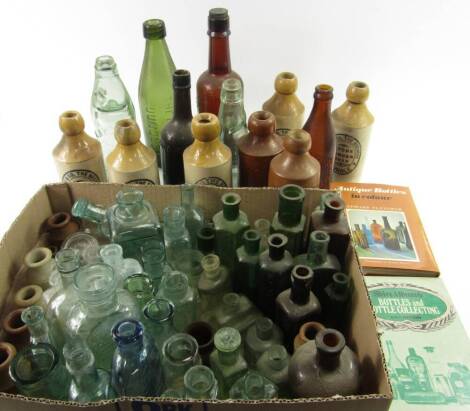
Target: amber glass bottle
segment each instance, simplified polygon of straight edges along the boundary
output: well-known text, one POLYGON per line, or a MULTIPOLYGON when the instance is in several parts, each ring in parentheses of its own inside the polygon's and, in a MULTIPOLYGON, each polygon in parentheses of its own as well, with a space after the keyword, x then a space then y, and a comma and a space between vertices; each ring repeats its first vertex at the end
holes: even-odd
POLYGON ((336 150, 336 142, 335 131, 333 125, 331 113, 331 102, 333 98, 333 89, 330 85, 322 84, 315 87, 314 104, 310 115, 303 128, 310 134, 312 140, 312 144, 310 148, 310 154, 320 162, 321 166, 320 188, 328 189, 333 175, 333 168, 336 150))
POLYGON ((249 133, 239 139, 238 143, 239 155, 239 183, 240 187, 265 187, 268 183, 269 168, 271 161, 275 156, 283 151, 283 147, 282 138, 274 132, 276 124, 275 118, 273 114, 267 111, 257 111, 250 116, 248 122, 249 133))
POLYGON ((214 8, 209 11, 208 23, 209 47, 209 67, 199 78, 197 84, 197 97, 198 109, 200 113, 207 112, 217 115, 219 113, 220 97, 220 93, 223 81, 229 77, 240 78, 238 74, 231 69, 229 42, 230 31, 229 24, 229 17, 227 9, 221 8, 214 8))

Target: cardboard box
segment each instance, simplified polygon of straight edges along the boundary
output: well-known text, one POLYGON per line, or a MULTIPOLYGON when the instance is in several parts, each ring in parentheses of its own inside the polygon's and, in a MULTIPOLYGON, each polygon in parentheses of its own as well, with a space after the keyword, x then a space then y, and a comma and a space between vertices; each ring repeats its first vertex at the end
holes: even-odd
MULTIPOLYGON (((92 404, 89 408, 104 410, 141 411, 187 411, 215 409, 227 411, 236 411, 260 409, 278 410, 353 411, 387 411, 391 401, 391 389, 385 368, 383 355, 376 330, 376 324, 363 278, 359 269, 356 257, 351 248, 347 260, 348 270, 352 278, 354 290, 350 322, 350 328, 346 333, 347 343, 358 355, 361 364, 362 380, 361 395, 344 397, 259 401, 186 401, 170 402, 159 399, 151 400, 122 398, 118 400, 92 404)), ((73 184, 56 184, 43 186, 28 203, 5 235, 0 245, 0 305, 5 313, 9 290, 15 289, 14 282, 20 280, 23 257, 36 244, 41 223, 51 214, 60 211, 68 211, 77 198, 84 197, 93 202, 107 206, 114 202, 116 193, 124 186, 115 184, 71 183, 73 184)), ((236 191, 242 198, 241 209, 247 213, 251 222, 260 217, 272 219, 278 205, 278 190, 266 188, 262 189, 224 189, 213 187, 197 186, 195 196, 197 204, 204 210, 207 219, 221 209, 220 196, 227 191, 236 191)), ((79 408, 77 404, 54 401, 34 399, 0 393, 0 411, 14 410, 43 411, 55 409, 63 410, 65 403, 70 410, 79 408)), ((178 186, 140 186, 147 200, 151 202, 161 217, 163 208, 170 204, 180 204, 180 191, 178 186)), ((322 191, 309 189, 306 193, 304 212, 308 217, 318 204, 322 191)))

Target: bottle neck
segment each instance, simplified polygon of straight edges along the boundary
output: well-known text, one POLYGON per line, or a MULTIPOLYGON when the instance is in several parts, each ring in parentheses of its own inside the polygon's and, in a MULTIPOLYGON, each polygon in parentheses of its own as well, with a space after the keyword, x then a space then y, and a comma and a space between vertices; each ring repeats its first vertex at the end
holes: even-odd
POLYGON ((236 220, 239 216, 239 205, 225 204, 223 204, 223 214, 226 220, 230 220, 231 221, 236 220))
POLYGON ((236 350, 228 352, 218 351, 218 357, 221 364, 226 365, 230 365, 235 364, 239 356, 239 348, 236 349, 236 350))
POLYGON ((332 100, 321 100, 316 98, 314 101, 313 109, 312 110, 312 114, 314 118, 325 118, 330 119, 331 117, 331 104, 332 100))
POLYGON ((383 219, 385 229, 391 229, 391 226, 390 225, 387 217, 382 217, 383 219))
POLYGON ((62 288, 65 289, 72 285, 73 283, 74 273, 79 269, 69 272, 59 272, 60 274, 62 284, 62 288))
POLYGON ((338 222, 340 218, 342 210, 335 209, 325 206, 324 213, 324 219, 329 222, 334 223, 334 222, 338 222))
POLYGON ((284 246, 278 247, 280 246, 276 246, 270 245, 269 248, 269 257, 273 260, 277 260, 275 261, 281 260, 284 256, 285 252, 285 248, 284 246))
POLYGON ((79 392, 87 393, 91 393, 97 390, 100 382, 98 372, 95 366, 91 365, 79 370, 71 370, 72 377, 77 387, 79 392))
POLYGON ((136 340, 132 342, 120 343, 118 342, 117 346, 119 351, 122 356, 131 356, 140 355, 143 349, 143 337, 141 337, 136 339, 136 340))
POLYGON ((329 352, 325 352, 321 350, 317 350, 318 354, 317 360, 321 367, 321 368, 325 369, 330 370, 336 369, 339 365, 339 363, 341 351, 339 352, 333 353, 329 352))
POLYGON ((165 37, 157 39, 146 39, 144 62, 147 61, 147 63, 151 64, 153 63, 162 64, 162 57, 169 57, 169 52, 165 37))
POLYGON ((220 75, 231 73, 230 49, 229 48, 229 32, 209 32, 210 39, 209 52, 209 72, 213 74, 220 75))
POLYGON ((192 117, 191 99, 190 92, 190 87, 186 88, 174 88, 174 119, 189 121, 191 121, 192 117))
POLYGON ((300 305, 304 305, 308 303, 310 295, 310 290, 311 286, 309 283, 295 279, 294 279, 292 283, 291 288, 290 298, 295 304, 300 305))
POLYGON ((315 265, 320 265, 326 262, 328 253, 328 241, 322 241, 324 240, 319 241, 312 236, 311 235, 308 251, 307 257, 310 262, 315 265))

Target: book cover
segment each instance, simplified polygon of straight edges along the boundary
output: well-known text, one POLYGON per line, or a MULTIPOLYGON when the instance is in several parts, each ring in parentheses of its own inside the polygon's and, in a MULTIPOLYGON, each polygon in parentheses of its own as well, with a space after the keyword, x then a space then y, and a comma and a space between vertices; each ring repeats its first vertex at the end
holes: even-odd
POLYGON ((339 191, 346 205, 346 213, 354 246, 362 268, 365 274, 438 276, 439 271, 410 191, 408 187, 358 183, 339 183, 332 183, 331 188, 339 191))

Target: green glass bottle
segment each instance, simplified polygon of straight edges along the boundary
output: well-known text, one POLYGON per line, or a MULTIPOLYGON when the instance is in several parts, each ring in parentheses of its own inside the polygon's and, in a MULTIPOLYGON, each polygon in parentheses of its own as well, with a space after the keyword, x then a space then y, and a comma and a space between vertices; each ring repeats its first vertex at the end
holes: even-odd
POLYGON ((263 376, 274 383, 278 387, 279 393, 279 397, 290 397, 289 381, 288 376, 288 370, 290 359, 290 357, 285 347, 279 344, 274 344, 261 354, 256 364, 257 371, 263 376))
POLYGON ((133 295, 138 304, 141 309, 153 298, 154 294, 154 290, 151 279, 145 274, 139 274, 134 274, 126 278, 123 288, 133 295))
MULTIPOLYGON (((324 321, 327 327, 337 329, 344 331, 346 324, 348 324, 350 319, 348 314, 350 306, 352 293, 351 288, 351 280, 349 276, 341 272, 337 272, 332 277, 331 283, 324 288, 324 300, 321 301, 324 321)), ((315 283, 317 280, 315 277, 315 283)))
POLYGON ((241 197, 235 193, 227 193, 222 196, 222 210, 214 215, 213 220, 216 236, 216 253, 219 257, 223 265, 232 273, 236 263, 236 249, 242 245, 242 236, 245 230, 249 229, 249 221, 247 216, 244 212, 240 210, 241 197))
POLYGON ((255 371, 250 371, 237 380, 231 388, 229 394, 229 398, 234 399, 254 400, 271 399, 277 398, 278 394, 278 390, 275 384, 255 371))
POLYGON ((164 342, 171 336, 176 333, 173 323, 174 311, 174 304, 167 300, 162 298, 154 298, 146 304, 143 310, 144 319, 143 321, 145 328, 148 332, 152 336, 159 351, 162 352, 164 342))
POLYGON ((264 352, 273 345, 278 344, 282 344, 283 338, 281 330, 274 324, 272 320, 266 317, 263 317, 256 320, 256 321, 247 331, 245 339, 245 357, 248 363, 252 367, 254 367, 257 361, 262 354, 264 352))
POLYGON ((172 268, 176 269, 182 257, 182 252, 186 250, 191 250, 191 242, 188 230, 187 231, 185 220, 185 209, 182 207, 173 205, 166 207, 163 211, 163 225, 166 259, 172 268))
POLYGON ((210 254, 215 254, 215 230, 212 223, 207 223, 197 231, 197 248, 201 253, 205 255, 210 254))
POLYGON ((203 227, 204 223, 204 217, 203 213, 201 209, 195 205, 194 194, 194 186, 192 185, 183 184, 181 187, 181 205, 185 211, 185 224, 190 236, 192 249, 197 249, 197 234, 199 230, 203 227))
POLYGON ((150 241, 143 245, 142 250, 142 259, 143 265, 145 272, 150 278, 152 282, 153 286, 156 291, 159 289, 162 279, 165 273, 171 272, 171 268, 166 264, 165 251, 164 244, 158 241, 150 241))
POLYGON ((141 71, 139 85, 139 101, 144 132, 148 146, 152 147, 158 156, 158 164, 160 164, 160 137, 161 131, 165 124, 173 117, 173 97, 172 76, 175 70, 175 65, 172 59, 165 39, 166 35, 166 29, 163 21, 158 19, 151 19, 143 22, 143 33, 146 40, 146 44, 144 58, 141 71))
POLYGON ((240 333, 244 333, 256 320, 262 316, 260 312, 248 298, 242 294, 228 293, 222 297, 221 303, 214 312, 214 323, 215 329, 223 327, 229 327, 236 328, 240 333))
POLYGON ((195 365, 186 372, 184 376, 184 383, 185 399, 216 399, 218 392, 218 383, 212 370, 206 366, 202 365, 195 365))
POLYGON ((286 249, 293 255, 297 255, 302 251, 303 245, 303 235, 306 219, 302 212, 305 195, 305 191, 301 186, 290 184, 280 188, 279 193, 279 205, 278 210, 274 216, 271 227, 271 233, 280 233, 285 235, 288 239, 288 243, 286 249))
POLYGON ((268 249, 268 238, 270 234, 271 226, 271 222, 267 219, 264 218, 260 218, 254 221, 254 229, 258 231, 259 233, 261 238, 260 243, 260 253, 261 253, 268 249))
POLYGON ((256 280, 259 270, 260 239, 260 234, 255 230, 250 229, 245 231, 243 234, 243 245, 237 249, 237 262, 233 278, 234 291, 244 294, 252 301, 255 299, 256 289, 256 280))
POLYGON ((230 388, 236 381, 248 371, 248 366, 241 353, 241 336, 238 330, 230 327, 219 328, 214 337, 215 349, 210 357, 210 361, 211 367, 219 383, 219 398, 224 399, 228 398, 230 388))

